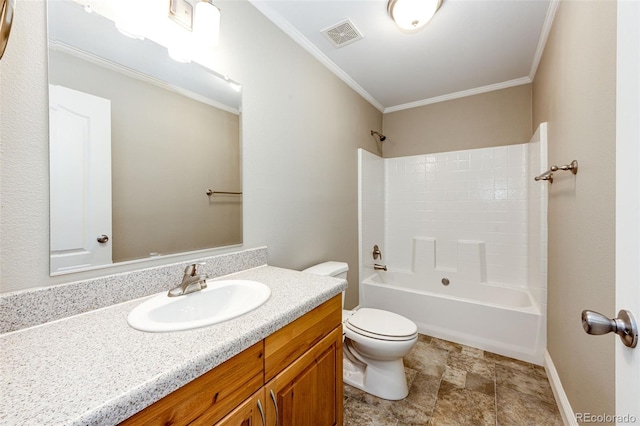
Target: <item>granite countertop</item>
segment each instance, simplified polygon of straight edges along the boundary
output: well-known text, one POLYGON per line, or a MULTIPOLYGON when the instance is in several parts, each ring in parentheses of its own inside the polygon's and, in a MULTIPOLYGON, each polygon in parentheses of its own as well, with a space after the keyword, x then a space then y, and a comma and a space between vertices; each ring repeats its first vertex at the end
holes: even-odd
POLYGON ((6 334, 0 336, 0 425, 104 425, 117 424, 271 334, 344 290, 347 284, 345 280, 321 276, 268 266, 263 266, 219 278, 251 279, 262 282, 271 288, 271 296, 264 305, 240 317, 218 324, 193 330, 163 333, 142 332, 127 326, 127 314, 148 297, 127 302, 6 334))

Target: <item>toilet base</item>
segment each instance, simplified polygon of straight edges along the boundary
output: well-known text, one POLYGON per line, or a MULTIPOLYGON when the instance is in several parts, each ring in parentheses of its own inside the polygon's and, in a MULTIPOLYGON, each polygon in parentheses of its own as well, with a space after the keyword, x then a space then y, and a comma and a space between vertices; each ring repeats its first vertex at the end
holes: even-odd
POLYGON ((350 348, 350 342, 345 340, 343 362, 343 381, 348 384, 363 391, 378 397, 389 400, 400 400, 405 398, 408 394, 408 388, 402 358, 390 361, 367 360, 364 362, 359 354, 354 354, 350 348))

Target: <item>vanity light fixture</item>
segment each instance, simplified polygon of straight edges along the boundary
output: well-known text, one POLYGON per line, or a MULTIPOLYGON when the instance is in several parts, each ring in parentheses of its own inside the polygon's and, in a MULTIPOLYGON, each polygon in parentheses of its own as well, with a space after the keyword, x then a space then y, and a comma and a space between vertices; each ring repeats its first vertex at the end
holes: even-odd
POLYGON ((422 28, 430 21, 442 4, 442 0, 389 0, 387 9, 390 16, 401 30, 405 32, 416 32, 422 28))
POLYGON ((194 22, 193 32, 206 43, 213 46, 217 46, 219 39, 220 17, 220 10, 209 1, 200 1, 196 3, 194 22))
POLYGON ((175 36, 173 40, 169 44, 167 47, 168 54, 171 58, 177 62, 184 63, 190 63, 192 59, 192 47, 189 39, 185 36, 175 36))
POLYGON ((232 80, 227 76, 225 76, 225 79, 231 88, 232 89, 237 92, 240 92, 242 88, 241 84, 238 83, 232 80))
POLYGON ((144 40, 145 38, 144 33, 141 27, 137 26, 136 22, 132 22, 125 20, 120 20, 116 22, 116 27, 120 33, 128 37, 140 40, 144 40))
POLYGON ((220 21, 220 10, 209 0, 170 0, 169 5, 169 17, 176 22, 199 38, 207 44, 214 46, 218 44, 220 21))
MULTIPOLYGON (((128 3, 127 7, 120 7, 115 10, 115 25, 119 32, 128 37, 141 40, 144 40, 147 32, 148 21, 145 19, 148 14, 148 5, 145 0, 135 0, 128 3)), ((87 13, 91 13, 92 9, 90 4, 88 2, 85 6, 85 10, 87 13)))

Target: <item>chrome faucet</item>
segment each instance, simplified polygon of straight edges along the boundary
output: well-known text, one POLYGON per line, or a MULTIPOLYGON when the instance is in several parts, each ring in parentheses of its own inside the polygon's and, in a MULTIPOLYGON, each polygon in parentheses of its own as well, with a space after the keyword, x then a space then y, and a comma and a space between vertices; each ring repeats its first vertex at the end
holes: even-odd
POLYGON ((386 265, 382 265, 375 263, 374 266, 374 270, 380 270, 387 271, 387 267, 386 265))
POLYGON ((182 282, 180 285, 172 289, 168 293, 168 297, 173 297, 185 295, 193 292, 202 290, 207 287, 206 280, 209 276, 206 274, 202 274, 198 273, 197 269, 199 265, 203 265, 206 263, 194 263, 186 266, 182 282))

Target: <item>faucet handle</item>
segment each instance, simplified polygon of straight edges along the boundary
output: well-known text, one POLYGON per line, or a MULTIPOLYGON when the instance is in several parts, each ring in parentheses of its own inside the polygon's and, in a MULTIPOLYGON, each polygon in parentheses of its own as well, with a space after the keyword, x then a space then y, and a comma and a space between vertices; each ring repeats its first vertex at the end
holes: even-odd
POLYGON ((194 276, 198 273, 197 269, 199 265, 206 265, 206 263, 204 262, 197 262, 190 264, 189 264, 185 269, 184 275, 194 276))
POLYGON ((382 260, 382 254, 377 244, 375 246, 374 244, 372 255, 374 260, 378 259, 378 258, 382 260))

